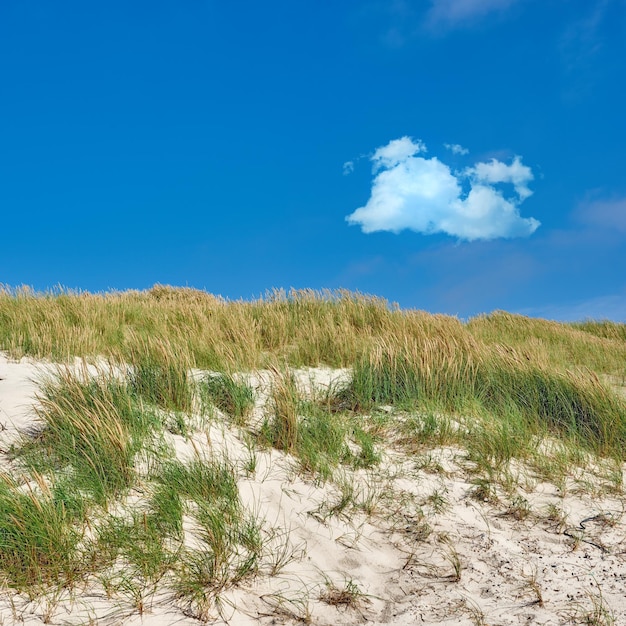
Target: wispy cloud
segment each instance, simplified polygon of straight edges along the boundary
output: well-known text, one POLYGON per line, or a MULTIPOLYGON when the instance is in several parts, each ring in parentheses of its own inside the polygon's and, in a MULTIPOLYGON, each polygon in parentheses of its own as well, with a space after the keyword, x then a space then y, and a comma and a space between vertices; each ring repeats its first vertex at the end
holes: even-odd
POLYGON ((431 6, 427 16, 427 22, 431 25, 435 26, 454 27, 482 18, 491 13, 504 11, 521 0, 431 0, 431 6))
POLYGON ((598 65, 604 42, 602 34, 602 28, 609 16, 609 9, 617 3, 612 0, 597 0, 587 4, 585 14, 577 20, 567 26, 559 42, 559 49, 567 83, 567 87, 564 96, 568 99, 576 99, 590 95, 597 80, 598 65))
POLYGON ((592 229, 606 231, 616 236, 622 236, 626 235, 626 198, 614 198, 609 200, 603 199, 588 200, 580 204, 575 213, 575 217, 578 222, 592 229))
POLYGON ((345 218, 350 224, 359 225, 364 233, 387 231, 398 233, 406 229, 425 234, 445 233, 459 239, 469 241, 530 236, 540 224, 535 218, 521 218, 518 206, 532 193, 527 185, 533 178, 532 171, 516 156, 510 165, 494 159, 487 163, 478 163, 462 172, 453 172, 450 167, 435 157, 429 158, 420 155, 426 152, 425 143, 404 136, 377 149, 372 156, 374 178, 369 202, 345 218), (512 192, 505 196, 502 184, 512 185, 512 192))
POLYGON ((464 155, 469 154, 469 150, 459 144, 452 144, 446 143, 445 142, 444 147, 449 150, 454 154, 460 155, 464 155))
POLYGON ((432 0, 417 2, 413 0, 369 0, 365 5, 370 8, 362 9, 362 13, 376 16, 382 28, 380 38, 382 43, 388 47, 397 49, 426 35, 440 36, 455 30, 474 27, 491 18, 508 18, 516 5, 520 5, 530 0, 432 0))
POLYGON ((612 294, 595 297, 585 300, 556 305, 548 305, 540 307, 518 309, 517 312, 525 315, 563 321, 582 321, 587 319, 604 320, 608 319, 619 322, 626 322, 626 292, 612 294))
POLYGON ((354 170, 354 162, 352 161, 345 161, 343 165, 343 175, 345 176, 351 174, 354 170))
POLYGON ((577 71, 581 65, 587 66, 592 58, 598 53, 602 45, 602 40, 600 36, 600 30, 606 16, 608 8, 611 4, 610 0, 600 0, 594 3, 590 1, 589 5, 590 11, 578 20, 570 24, 565 31, 560 42, 560 49, 563 61, 568 71, 577 71))

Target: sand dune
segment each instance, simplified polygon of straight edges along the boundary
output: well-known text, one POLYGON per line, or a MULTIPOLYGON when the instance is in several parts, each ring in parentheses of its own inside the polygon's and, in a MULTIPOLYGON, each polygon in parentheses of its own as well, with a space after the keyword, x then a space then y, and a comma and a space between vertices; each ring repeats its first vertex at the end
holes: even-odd
MULTIPOLYGON (((216 418, 187 436, 166 434, 181 460, 198 455, 226 455, 242 468, 253 453, 254 471, 240 473, 238 482, 242 503, 263 523, 265 547, 259 574, 219 593, 219 600, 203 618, 211 623, 252 624, 308 623, 326 625, 369 623, 402 626, 417 624, 626 624, 626 534, 623 493, 589 468, 575 473, 561 486, 539 482, 521 462, 511 467, 522 487, 509 494, 501 485, 481 495, 462 448, 443 447, 425 450, 419 454, 403 453, 391 445, 382 448, 382 463, 373 469, 343 470, 334 481, 322 482, 300 472, 294 459, 276 450, 249 448, 241 431, 216 418), (342 504, 346 489, 351 488, 350 503, 342 504)), ((0 624, 198 624, 184 601, 175 598, 165 581, 143 590, 141 600, 119 592, 111 596, 96 576, 78 588, 29 598, 4 586, 0 594, 0 624)), ((0 356, 0 466, 5 473, 17 471, 8 451, 21 434, 37 426, 32 408, 42 372, 52 372, 54 366, 24 359, 16 363, 4 355, 0 356)), ((345 371, 321 369, 298 370, 301 385, 323 386, 346 375, 345 371)), ((270 382, 267 372, 248 377, 256 392, 255 420, 262 420, 270 382)))

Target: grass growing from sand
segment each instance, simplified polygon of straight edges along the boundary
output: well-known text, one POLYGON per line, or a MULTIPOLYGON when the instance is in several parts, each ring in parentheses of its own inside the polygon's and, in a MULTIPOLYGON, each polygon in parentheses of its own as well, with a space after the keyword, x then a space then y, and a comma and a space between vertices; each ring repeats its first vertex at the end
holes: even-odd
POLYGON ((261 426, 260 440, 292 455, 298 459, 303 470, 324 479, 330 478, 335 468, 340 464, 349 465, 353 467, 370 467, 380 461, 375 449, 374 436, 363 427, 363 421, 346 414, 339 414, 332 410, 333 401, 332 390, 328 391, 321 397, 308 397, 300 390, 293 374, 288 370, 284 371, 274 370, 274 375, 271 394, 271 410, 261 426))
POLYGON ((0 290, 0 347, 18 357, 22 355, 63 360, 76 356, 106 355, 131 362, 134 354, 147 354, 146 344, 159 344, 169 354, 188 355, 194 367, 219 371, 249 371, 281 362, 296 367, 323 364, 334 367, 350 367, 359 358, 382 342, 398 347, 417 338, 426 338, 449 343, 452 347, 474 343, 479 353, 499 348, 515 352, 519 358, 556 370, 588 368, 600 375, 626 376, 625 324, 602 323, 564 324, 500 312, 474 318, 465 324, 453 317, 400 309, 379 298, 347 292, 275 291, 256 301, 227 301, 202 291, 158 285, 147 291, 133 291, 96 294, 61 291, 40 294, 26 288, 0 290))
POLYGON ((213 374, 205 377, 200 384, 200 392, 205 401, 209 402, 230 417, 237 424, 244 426, 254 407, 254 392, 247 384, 237 381, 231 374, 213 374))
POLYGON ((0 476, 0 570, 7 585, 34 596, 57 586, 70 589, 98 577, 110 593, 134 593, 139 607, 149 586, 168 576, 174 594, 194 615, 207 616, 215 594, 256 571, 262 546, 261 525, 240 503, 235 467, 226 459, 217 459, 200 452, 189 462, 178 461, 165 439, 170 413, 191 407, 198 390, 189 382, 185 361, 157 361, 150 352, 131 365, 111 364, 90 370, 84 362, 82 368, 60 367, 56 376, 43 383, 37 411, 42 425, 11 450, 18 477, 0 476), (184 529, 185 517, 192 528, 184 529))
POLYGON ((135 478, 136 461, 152 432, 162 426, 156 407, 145 406, 130 384, 106 373, 92 377, 84 371, 78 375, 66 368, 60 371, 57 379, 46 383, 43 387, 37 413, 42 422, 42 429, 32 440, 27 440, 17 455, 28 467, 44 476, 59 475, 61 489, 87 495, 102 506, 131 487, 135 478))
MULTIPOLYGON (((479 416, 499 424, 500 442, 492 438, 494 459, 506 459, 522 454, 524 443, 550 433, 601 455, 621 458, 626 448, 626 404, 591 371, 555 372, 542 365, 520 357, 510 349, 481 345, 474 341, 456 341, 441 337, 434 338, 420 337, 399 347, 384 342, 356 361, 350 384, 338 393, 338 402, 351 406, 358 411, 368 411, 378 405, 394 405, 423 412, 434 411, 444 414, 479 416)), ((484 440, 486 433, 479 437, 484 440)))
MULTIPOLYGON (((614 388, 626 378, 626 325, 603 322, 561 324, 498 312, 463 323, 455 318, 401 310, 380 299, 344 292, 274 292, 255 302, 230 302, 199 291, 156 286, 149 291, 102 294, 59 292, 38 295, 27 289, 0 291, 0 348, 17 357, 25 355, 67 362, 41 388, 37 414, 41 425, 11 450, 12 475, 0 475, 0 572, 5 585, 35 597, 51 587, 72 588, 97 578, 108 593, 130 595, 141 614, 148 594, 161 580, 186 613, 207 621, 224 591, 246 578, 277 569, 267 562, 271 534, 239 498, 239 467, 200 439, 192 418, 216 408, 228 417, 222 427, 236 426, 250 452, 245 474, 255 472, 257 452, 272 447, 293 458, 303 477, 316 483, 334 480, 342 492, 342 511, 359 490, 346 475, 379 466, 385 445, 417 459, 425 451, 450 444, 462 449, 477 501, 495 500, 496 484, 509 493, 508 515, 523 519, 531 513, 510 470, 512 460, 523 460, 543 479, 559 483, 571 468, 593 460, 615 474, 614 487, 621 490, 621 465, 626 459, 626 401, 614 388), (348 368, 342 381, 321 391, 302 388, 294 369, 320 365, 348 368), (267 402, 255 405, 259 395, 237 373, 268 369, 267 402), (182 442, 193 452, 184 459, 178 458, 172 441, 182 442), (78 367, 70 363, 75 356, 87 359, 78 367)), ((441 492, 435 489, 426 503, 437 514, 448 509, 441 492)), ((325 600, 357 604, 358 593, 339 595, 333 587, 325 600)), ((445 554, 459 581, 461 564, 452 546, 445 554)))

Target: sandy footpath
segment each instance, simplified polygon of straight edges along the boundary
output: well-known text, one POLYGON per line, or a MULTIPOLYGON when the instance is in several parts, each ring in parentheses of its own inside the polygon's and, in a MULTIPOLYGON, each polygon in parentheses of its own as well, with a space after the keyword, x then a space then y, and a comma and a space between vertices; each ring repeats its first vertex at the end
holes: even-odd
MULTIPOLYGON (((239 487, 243 504, 264 521, 267 555, 259 576, 225 592, 210 623, 247 624, 386 624, 397 626, 420 624, 517 624, 626 624, 626 534, 623 493, 617 493, 588 471, 571 477, 564 490, 536 480, 520 465, 519 472, 528 476, 516 499, 499 493, 499 499, 477 499, 462 449, 436 448, 412 457, 387 448, 379 468, 346 472, 345 479, 319 484, 299 473, 295 461, 280 452, 257 450, 255 473, 240 476, 239 487), (339 507, 346 484, 352 484, 352 501, 359 506, 339 507), (339 591, 351 591, 352 602, 343 601, 339 591)), ((69 594, 33 600, 0 586, 0 624, 198 624, 163 586, 144 597, 141 615, 132 597, 107 597, 94 576, 94 582, 69 594)), ((37 425, 32 409, 38 377, 54 368, 26 359, 16 362, 0 353, 0 471, 14 471, 6 453, 13 442, 37 425)), ((208 455, 223 454, 242 463, 251 453, 239 431, 215 420, 188 439, 168 434, 180 458, 189 458, 200 448, 208 455)), ((320 368, 297 372, 304 385, 326 385, 347 373, 320 368)), ((266 374, 248 378, 257 391, 256 419, 262 419, 269 384, 266 374)))

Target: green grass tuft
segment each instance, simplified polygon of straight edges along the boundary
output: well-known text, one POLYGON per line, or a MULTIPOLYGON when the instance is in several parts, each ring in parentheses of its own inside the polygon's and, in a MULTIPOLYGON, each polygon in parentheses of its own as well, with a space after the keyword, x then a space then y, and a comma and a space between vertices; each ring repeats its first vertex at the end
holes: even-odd
POLYGON ((61 472, 66 478, 60 482, 65 493, 71 497, 70 491, 88 494, 95 502, 102 504, 128 489, 135 479, 135 465, 136 457, 149 436, 160 424, 160 419, 154 411, 138 403, 128 385, 109 373, 87 379, 85 374, 77 374, 67 368, 60 371, 57 379, 44 384, 36 411, 43 424, 41 432, 35 437, 27 440, 17 453, 26 465, 43 474, 61 472))
POLYGON ((379 462, 380 458, 375 450, 373 436, 359 426, 353 416, 334 411, 332 398, 318 400, 303 397, 292 373, 288 370, 283 372, 275 370, 272 392, 273 415, 265 419, 261 429, 261 440, 274 447, 298 457, 302 470, 317 475, 324 480, 331 477, 334 469, 341 463, 359 467, 369 467, 379 462), (358 451, 353 452, 348 442, 358 451))
POLYGON ((245 424, 254 407, 254 396, 253 391, 247 384, 239 382, 231 375, 227 374, 208 375, 199 383, 201 395, 223 412, 230 416, 237 424, 241 425, 245 424))
POLYGON ((25 491, 10 477, 3 475, 0 479, 0 569, 11 586, 26 592, 47 585, 62 585, 71 586, 83 577, 85 567, 79 545, 82 534, 80 528, 74 521, 70 512, 66 510, 63 501, 55 497, 42 478, 38 477, 35 485, 29 485, 25 491))
MULTIPOLYGON (((387 343, 381 344, 360 358, 355 365, 350 385, 339 392, 335 403, 361 411, 371 410, 378 405, 395 405, 401 408, 458 415, 482 416, 498 420, 501 432, 511 433, 516 429, 515 441, 509 441, 513 450, 524 448, 520 443, 531 440, 533 435, 551 433, 568 439, 589 450, 602 455, 626 458, 626 402, 605 385, 591 371, 554 372, 522 358, 513 351, 499 346, 489 347, 470 341, 420 339, 399 348, 387 343)), ((510 455, 503 449, 499 452, 505 457, 510 455)), ((500 438, 502 446, 509 437, 500 438)))
POLYGON ((168 341, 161 339, 152 339, 131 350, 128 355, 131 365, 129 372, 129 379, 131 390, 146 401, 167 410, 191 411, 193 407, 193 386, 190 380, 191 357, 182 347, 173 345, 168 341))

